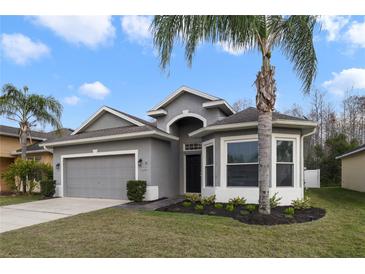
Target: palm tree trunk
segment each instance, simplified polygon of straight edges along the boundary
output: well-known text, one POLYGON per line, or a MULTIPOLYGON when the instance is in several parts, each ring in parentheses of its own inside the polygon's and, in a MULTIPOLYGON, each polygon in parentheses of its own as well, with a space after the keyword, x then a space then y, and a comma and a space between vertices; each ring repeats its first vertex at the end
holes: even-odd
POLYGON ((256 103, 258 111, 258 145, 259 153, 258 151, 259 172, 258 176, 259 190, 259 212, 263 214, 270 214, 270 200, 269 191, 271 179, 271 163, 272 147, 271 143, 272 131, 272 112, 274 108, 276 95, 275 96, 276 89, 274 77, 274 68, 270 66, 269 59, 270 58, 264 57, 264 63, 261 70, 258 74, 255 82, 257 90, 256 103))
MULTIPOLYGON (((22 127, 20 135, 21 147, 21 158, 24 160, 26 160, 27 142, 27 134, 26 132, 22 127)), ((26 192, 26 178, 21 178, 22 182, 23 193, 25 194, 26 192)))

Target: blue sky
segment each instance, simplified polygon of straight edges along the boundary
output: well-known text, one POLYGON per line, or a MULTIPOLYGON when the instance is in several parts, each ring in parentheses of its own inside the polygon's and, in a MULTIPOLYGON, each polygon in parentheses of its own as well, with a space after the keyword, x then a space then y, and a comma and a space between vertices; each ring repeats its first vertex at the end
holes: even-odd
MULTIPOLYGON (((234 50, 224 45, 202 44, 197 51, 192 68, 188 67, 184 59, 184 51, 178 45, 174 51, 169 75, 159 69, 159 61, 153 48, 148 28, 151 17, 136 16, 67 17, 43 17, 4 16, 0 18, 0 47, 1 51, 0 66, 0 84, 11 83, 19 87, 27 85, 30 91, 53 96, 60 100, 64 106, 62 121, 65 127, 76 128, 102 105, 107 105, 143 118, 148 118, 145 112, 183 84, 225 99, 231 104, 242 97, 254 101, 256 92, 253 82, 260 67, 260 56, 255 52, 244 53, 239 50, 234 50)), ((314 86, 326 92, 326 98, 340 110, 340 102, 346 89, 354 88, 353 94, 365 95, 365 16, 331 16, 321 18, 322 30, 315 33, 315 43, 318 59, 318 74, 314 86)), ((276 75, 278 95, 276 108, 281 112, 295 103, 302 106, 306 112, 310 106, 310 97, 302 94, 300 88, 301 84, 293 71, 291 65, 279 51, 274 51, 272 61, 276 68, 276 75)), ((1 124, 15 125, 1 117, 1 124)))

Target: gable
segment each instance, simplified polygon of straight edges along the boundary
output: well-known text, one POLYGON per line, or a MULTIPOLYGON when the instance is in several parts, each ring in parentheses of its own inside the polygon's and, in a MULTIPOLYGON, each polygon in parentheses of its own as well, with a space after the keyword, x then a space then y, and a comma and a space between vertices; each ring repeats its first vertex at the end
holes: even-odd
POLYGON ((83 132, 87 132, 104 129, 114 128, 118 127, 135 126, 135 125, 130 122, 127 121, 108 112, 105 112, 99 117, 85 128, 81 131, 83 132))

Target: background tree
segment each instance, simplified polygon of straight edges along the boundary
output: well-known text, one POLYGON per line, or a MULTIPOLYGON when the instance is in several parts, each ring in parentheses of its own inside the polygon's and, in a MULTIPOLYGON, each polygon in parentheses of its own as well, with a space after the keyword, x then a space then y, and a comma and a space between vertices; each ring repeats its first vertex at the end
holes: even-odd
MULTIPOLYGON (((2 89, 2 94, 0 98, 0 115, 4 116, 8 119, 17 122, 19 125, 19 132, 21 148, 21 158, 26 160, 27 141, 28 137, 31 137, 31 128, 39 124, 43 125, 48 124, 57 129, 61 129, 61 123, 62 105, 52 96, 46 96, 28 93, 28 87, 25 86, 23 89, 18 89, 11 84, 5 84, 2 89)), ((23 184, 23 192, 26 193, 26 184, 23 184)))
POLYGON ((175 40, 181 41, 185 46, 185 56, 190 66, 198 44, 202 42, 225 43, 236 49, 258 50, 261 55, 262 61, 261 69, 258 73, 255 82, 257 91, 256 100, 256 106, 258 110, 258 144, 259 150, 258 154, 259 170, 259 212, 265 214, 270 214, 269 191, 270 179, 271 157, 272 113, 275 106, 276 94, 276 86, 274 78, 274 68, 271 64, 271 56, 274 49, 280 49, 293 64, 299 78, 303 82, 303 92, 309 92, 316 73, 317 61, 313 41, 313 30, 316 20, 314 16, 155 16, 152 25, 154 43, 159 53, 162 68, 166 67, 170 60, 175 40))
POLYGON ((236 101, 232 104, 232 108, 237 112, 241 111, 249 107, 253 106, 252 100, 248 99, 242 98, 244 99, 240 99, 236 101))

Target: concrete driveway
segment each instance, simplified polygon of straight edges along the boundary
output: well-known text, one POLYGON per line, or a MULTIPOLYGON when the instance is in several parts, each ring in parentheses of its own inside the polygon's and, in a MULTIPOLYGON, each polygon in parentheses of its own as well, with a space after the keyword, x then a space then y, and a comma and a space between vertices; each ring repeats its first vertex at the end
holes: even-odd
POLYGON ((57 198, 26 203, 13 205, 4 206, 0 207, 0 233, 24 227, 46 222, 75 215, 123 204, 129 202, 122 200, 86 198, 72 198, 67 197, 63 198, 57 198))

